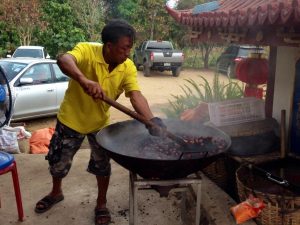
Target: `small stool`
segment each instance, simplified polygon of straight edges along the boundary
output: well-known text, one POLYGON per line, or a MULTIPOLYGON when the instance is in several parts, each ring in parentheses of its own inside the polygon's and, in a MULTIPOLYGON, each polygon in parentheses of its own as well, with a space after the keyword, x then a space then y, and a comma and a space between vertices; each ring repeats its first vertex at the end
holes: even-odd
POLYGON ((15 194, 17 206, 19 221, 23 221, 24 215, 22 203, 22 201, 20 189, 18 175, 17 170, 17 166, 13 156, 12 155, 2 151, 0 151, 0 175, 10 172, 12 173, 12 176, 15 194))

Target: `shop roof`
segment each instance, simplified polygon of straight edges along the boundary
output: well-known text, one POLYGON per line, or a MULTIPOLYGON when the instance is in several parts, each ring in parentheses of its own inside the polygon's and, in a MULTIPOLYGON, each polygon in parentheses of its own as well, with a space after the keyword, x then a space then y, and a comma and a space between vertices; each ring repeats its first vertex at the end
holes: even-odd
MULTIPOLYGON (((211 40, 219 41, 225 38, 221 36, 229 36, 235 34, 240 37, 239 40, 241 42, 257 44, 257 42, 262 42, 266 44, 287 45, 299 45, 300 41, 300 0, 224 0, 220 1, 216 1, 210 4, 217 3, 217 7, 210 7, 212 11, 199 11, 199 5, 198 8, 183 10, 175 10, 167 6, 166 8, 168 12, 178 23, 190 27, 193 32, 191 39, 196 40, 213 39, 211 40), (216 35, 216 29, 218 34, 220 35, 216 35), (271 36, 277 36, 275 38, 271 36), (205 35, 209 37, 204 37, 205 35)), ((237 39, 233 38, 233 42, 237 39)))

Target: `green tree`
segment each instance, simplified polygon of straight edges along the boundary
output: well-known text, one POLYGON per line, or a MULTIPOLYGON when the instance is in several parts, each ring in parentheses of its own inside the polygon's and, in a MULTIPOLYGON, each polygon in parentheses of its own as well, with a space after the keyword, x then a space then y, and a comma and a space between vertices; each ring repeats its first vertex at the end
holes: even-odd
POLYGON ((139 23, 144 25, 144 33, 145 39, 166 39, 169 33, 169 30, 170 18, 166 11, 164 7, 165 6, 167 1, 165 0, 139 0, 139 5, 143 5, 145 7, 139 7, 138 11, 137 12, 140 16, 139 23))
POLYGON ((43 30, 45 27, 45 23, 41 19, 40 4, 40 0, 2 0, 0 4, 0 11, 1 9, 0 19, 5 22, 10 33, 16 32, 18 36, 20 45, 30 45, 33 38, 33 34, 36 29, 43 30))
POLYGON ((4 22, 6 21, 0 21, 0 58, 3 57, 4 57, 8 54, 10 54, 11 55, 17 46, 18 45, 19 41, 18 35, 15 30, 12 30, 7 23, 4 22))
POLYGON ((69 3, 81 27, 84 29, 89 41, 99 41, 101 36, 100 33, 104 25, 104 2, 101 0, 88 0, 84 1, 80 0, 68 0, 69 3))
POLYGON ((49 0, 44 2, 43 6, 44 18, 43 16, 44 21, 47 21, 47 30, 40 32, 39 37, 40 40, 47 49, 50 55, 54 57, 58 54, 66 51, 70 49, 78 42, 86 40, 85 34, 83 30, 78 23, 76 17, 73 13, 73 9, 71 7, 67 2, 49 0))
POLYGON ((136 20, 139 16, 137 12, 139 7, 138 0, 122 0, 118 6, 116 6, 117 10, 118 10, 118 14, 124 19, 128 21, 132 24, 135 24, 136 20))
POLYGON ((135 27, 138 35, 138 41, 142 41, 146 39, 169 39, 169 34, 170 24, 172 20, 169 15, 164 8, 167 0, 118 0, 114 1, 110 0, 104 0, 105 4, 108 8, 108 14, 107 18, 122 18, 126 20, 135 27))
MULTIPOLYGON (((199 49, 201 54, 200 53, 202 61, 203 59, 204 68, 208 69, 209 67, 209 60, 210 54, 217 45, 213 43, 207 42, 200 42, 202 43, 193 44, 193 47, 195 47, 199 49)), ((214 0, 180 0, 176 8, 179 10, 184 9, 191 9, 195 7, 196 5, 205 3, 213 1, 214 0)), ((181 43, 185 43, 185 45, 190 46, 191 46, 191 43, 189 41, 189 32, 186 32, 187 30, 189 31, 189 28, 186 27, 182 29, 184 29, 185 33, 181 31, 178 32, 182 34, 183 35, 178 37, 183 37, 182 40, 177 40, 181 43)))
POLYGON ((103 0, 104 6, 106 12, 106 16, 107 20, 109 20, 113 18, 121 18, 122 16, 120 14, 119 8, 118 10, 119 5, 123 4, 123 1, 121 0, 103 0))
POLYGON ((139 0, 121 0, 119 5, 117 6, 116 7, 118 11, 119 16, 124 19, 128 21, 136 30, 138 35, 138 39, 140 39, 141 33, 144 33, 144 27, 141 23, 140 14, 139 16, 138 10, 139 12, 141 7, 139 4, 139 0))

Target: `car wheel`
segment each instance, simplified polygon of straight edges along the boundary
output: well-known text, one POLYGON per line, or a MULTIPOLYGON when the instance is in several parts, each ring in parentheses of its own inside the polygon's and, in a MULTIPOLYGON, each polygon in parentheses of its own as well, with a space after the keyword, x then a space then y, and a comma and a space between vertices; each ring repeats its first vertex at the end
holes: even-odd
POLYGON ((143 73, 145 77, 149 77, 150 75, 150 67, 146 65, 144 65, 143 68, 143 73))
POLYGON ((140 66, 137 62, 137 60, 135 56, 133 57, 133 61, 137 69, 138 71, 140 66))
POLYGON ((181 67, 177 67, 172 69, 172 74, 174 77, 178 77, 181 71, 181 67))
POLYGON ((226 74, 228 78, 234 78, 235 77, 234 72, 234 66, 233 65, 229 65, 227 68, 227 70, 226 74))

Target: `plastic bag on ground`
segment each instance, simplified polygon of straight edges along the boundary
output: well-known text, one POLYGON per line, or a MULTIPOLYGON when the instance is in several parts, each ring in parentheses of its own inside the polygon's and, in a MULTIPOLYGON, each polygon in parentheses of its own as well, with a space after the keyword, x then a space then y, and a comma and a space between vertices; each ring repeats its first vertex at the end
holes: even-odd
POLYGON ((250 195, 245 201, 233 207, 230 208, 231 212, 235 218, 236 219, 236 223, 239 224, 246 222, 246 221, 251 219, 257 217, 265 207, 265 205, 261 199, 257 198, 256 198, 252 195, 250 195))
POLYGON ((30 147, 30 153, 33 154, 44 154, 48 153, 48 147, 50 143, 50 141, 55 130, 54 128, 45 128, 37 130, 33 132, 32 131, 32 135, 29 141, 30 147))
POLYGON ((8 153, 15 154, 21 153, 19 147, 17 139, 17 134, 18 133, 9 131, 2 129, 0 131, 0 150, 1 150, 8 153))
POLYGON ((5 126, 0 129, 0 150, 13 154, 16 154, 21 153, 18 142, 18 140, 26 139, 31 137, 31 133, 25 130, 24 126, 15 127, 5 126))
POLYGON ((22 139, 26 139, 31 137, 31 133, 25 130, 25 127, 23 126, 11 127, 9 126, 5 126, 1 129, 12 132, 16 132, 17 136, 18 141, 19 140, 22 139))

